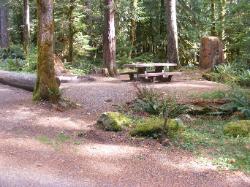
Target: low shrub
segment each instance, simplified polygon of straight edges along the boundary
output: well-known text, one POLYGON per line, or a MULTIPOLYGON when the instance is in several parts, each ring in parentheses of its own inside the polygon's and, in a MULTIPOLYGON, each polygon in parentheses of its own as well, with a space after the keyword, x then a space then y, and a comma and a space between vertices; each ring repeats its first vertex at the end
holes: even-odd
POLYGON ((239 120, 241 121, 237 121, 231 122, 225 125, 224 129, 224 133, 231 136, 235 137, 239 136, 243 136, 244 137, 250 135, 250 120, 239 120))
POLYGON ((227 96, 227 97, 230 102, 221 106, 220 108, 221 110, 222 111, 226 113, 240 112, 242 116, 242 118, 246 119, 250 119, 250 96, 248 92, 238 88, 236 88, 230 92, 227 96))
POLYGON ((177 103, 174 99, 165 97, 160 94, 151 88, 143 87, 139 88, 141 87, 136 86, 137 92, 137 97, 134 102, 132 108, 135 111, 141 112, 145 112, 151 115, 160 115, 166 113, 167 113, 167 117, 172 118, 178 117, 180 115, 187 112, 185 111, 189 108, 184 105, 180 104, 177 103))
POLYGON ((227 64, 223 64, 216 67, 215 68, 213 72, 209 73, 203 75, 204 78, 213 81, 227 83, 231 85, 237 85, 249 87, 250 85, 250 68, 248 64, 247 63, 243 63, 235 62, 236 63, 227 64))

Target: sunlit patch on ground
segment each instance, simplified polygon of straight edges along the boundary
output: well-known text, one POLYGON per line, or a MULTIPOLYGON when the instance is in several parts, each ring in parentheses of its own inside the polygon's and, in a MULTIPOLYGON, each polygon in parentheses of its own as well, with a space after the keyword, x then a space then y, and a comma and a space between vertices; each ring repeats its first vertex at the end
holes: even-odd
POLYGON ((90 128, 86 127, 90 124, 89 123, 85 123, 83 120, 77 119, 79 120, 74 120, 69 117, 64 118, 60 117, 42 117, 37 119, 36 125, 46 127, 54 127, 62 129, 75 130, 86 130, 90 128))
POLYGON ((41 152, 52 151, 53 149, 45 145, 34 139, 28 138, 11 138, 1 139, 0 137, 0 150, 2 146, 3 147, 10 147, 24 149, 31 151, 39 151, 41 152))
POLYGON ((218 168, 214 165, 213 165, 212 161, 209 160, 204 158, 197 158, 199 159, 191 158, 182 158, 182 159, 177 161, 173 161, 169 158, 163 155, 160 157, 156 155, 155 156, 156 162, 158 163, 160 167, 169 167, 176 168, 182 171, 189 171, 202 172, 208 170, 215 170, 218 168))
POLYGON ((111 157, 124 158, 132 156, 140 153, 143 149, 128 146, 124 145, 114 145, 96 144, 88 144, 84 145, 77 146, 78 154, 85 156, 102 157, 111 157))

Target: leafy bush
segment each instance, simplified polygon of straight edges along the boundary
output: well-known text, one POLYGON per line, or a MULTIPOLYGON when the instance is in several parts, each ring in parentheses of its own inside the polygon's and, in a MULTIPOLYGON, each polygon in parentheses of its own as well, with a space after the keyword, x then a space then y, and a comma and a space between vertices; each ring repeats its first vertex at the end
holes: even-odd
POLYGON ((247 71, 243 71, 240 75, 239 73, 238 78, 239 85, 246 86, 246 87, 250 87, 250 70, 245 70, 247 71))
POLYGON ((246 63, 235 63, 237 62, 230 64, 223 64, 215 67, 214 71, 210 73, 204 75, 203 77, 209 80, 226 83, 233 85, 248 86, 250 86, 250 68, 248 64, 246 63))
POLYGON ((182 114, 186 112, 187 108, 185 105, 183 105, 176 103, 176 101, 170 98, 164 97, 160 94, 151 88, 144 87, 140 87, 136 86, 137 92, 137 98, 134 103, 133 106, 133 110, 143 112, 145 112, 152 115, 158 115, 166 113, 168 114, 168 117, 173 118, 177 117, 182 114))
POLYGON ((228 123, 224 128, 224 133, 228 135, 230 135, 234 137, 241 136, 248 136, 250 133, 250 120, 240 120, 242 121, 237 121, 228 123))
POLYGON ((15 45, 11 45, 10 47, 6 49, 7 48, 0 48, 0 58, 3 59, 20 59, 24 60, 25 59, 23 50, 21 46, 15 45))
POLYGON ((0 49, 0 58, 2 58, 0 66, 2 67, 0 68, 10 71, 17 71, 32 72, 36 71, 37 65, 37 52, 36 48, 32 47, 30 50, 28 57, 25 60, 24 55, 22 48, 19 46, 12 46, 8 49, 0 49))
POLYGON ((237 112, 237 111, 241 113, 243 118, 248 119, 250 119, 250 98, 249 93, 238 88, 238 89, 236 88, 227 95, 229 96, 227 96, 230 101, 229 103, 222 105, 221 110, 227 113, 230 113, 237 112))

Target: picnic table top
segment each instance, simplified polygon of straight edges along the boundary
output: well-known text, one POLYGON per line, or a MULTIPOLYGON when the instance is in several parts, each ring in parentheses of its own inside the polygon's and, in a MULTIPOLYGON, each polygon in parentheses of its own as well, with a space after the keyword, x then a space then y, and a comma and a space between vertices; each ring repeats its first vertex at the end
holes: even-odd
POLYGON ((136 63, 132 64, 125 64, 124 67, 129 68, 140 68, 155 67, 164 67, 177 66, 177 64, 173 63, 136 63))

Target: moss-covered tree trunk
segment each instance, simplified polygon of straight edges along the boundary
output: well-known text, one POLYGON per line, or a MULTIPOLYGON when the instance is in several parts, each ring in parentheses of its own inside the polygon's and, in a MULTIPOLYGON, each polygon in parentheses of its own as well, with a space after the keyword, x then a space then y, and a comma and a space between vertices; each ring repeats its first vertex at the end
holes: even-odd
POLYGON ((34 100, 48 100, 53 102, 57 102, 59 98, 59 86, 56 80, 54 66, 54 59, 53 54, 54 56, 53 39, 54 32, 53 11, 53 0, 37 0, 38 23, 38 62, 37 77, 37 81, 35 89, 33 95, 34 100))
POLYGON ((105 5, 105 9, 104 20, 105 18, 104 24, 103 43, 103 56, 105 65, 108 70, 109 74, 109 75, 113 77, 117 75, 116 60, 116 44, 115 25, 115 9, 114 0, 104 0, 105 5))

